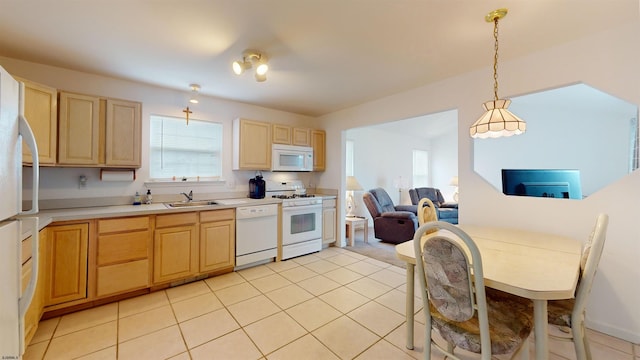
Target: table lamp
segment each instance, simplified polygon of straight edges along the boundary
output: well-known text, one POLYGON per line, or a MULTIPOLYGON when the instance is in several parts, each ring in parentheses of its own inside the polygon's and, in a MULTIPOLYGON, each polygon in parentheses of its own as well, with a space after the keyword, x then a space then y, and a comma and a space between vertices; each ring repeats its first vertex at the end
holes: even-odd
POLYGON ((458 186, 458 176, 453 176, 451 180, 449 185, 455 187, 455 192, 454 190, 453 198, 455 202, 458 202, 459 197, 458 186))
POLYGON ((348 192, 347 199, 346 204, 347 202, 347 217, 354 217, 355 215, 353 211, 355 207, 354 196, 353 197, 354 191, 359 191, 364 189, 362 187, 354 176, 347 176, 346 189, 348 192))

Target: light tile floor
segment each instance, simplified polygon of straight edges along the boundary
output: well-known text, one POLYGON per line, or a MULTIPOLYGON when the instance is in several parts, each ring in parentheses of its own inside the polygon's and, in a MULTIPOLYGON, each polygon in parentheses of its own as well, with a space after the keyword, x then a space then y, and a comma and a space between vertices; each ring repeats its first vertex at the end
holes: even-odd
MULTIPOLYGON (((331 247, 318 253, 277 263, 271 263, 219 276, 87 310, 43 321, 23 359, 301 359, 421 359, 424 342, 424 320, 420 299, 416 299, 415 351, 405 349, 405 270, 343 249, 331 247)), ((640 360, 640 346, 589 330, 594 359, 617 359, 640 360)), ((572 343, 552 341, 550 359, 575 359, 572 343)), ((435 350, 435 358, 443 359, 435 350)))

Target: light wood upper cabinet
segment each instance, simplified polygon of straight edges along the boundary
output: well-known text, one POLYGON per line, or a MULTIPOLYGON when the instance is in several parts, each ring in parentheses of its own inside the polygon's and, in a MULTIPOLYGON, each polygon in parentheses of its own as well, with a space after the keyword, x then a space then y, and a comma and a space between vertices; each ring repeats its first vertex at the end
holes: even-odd
POLYGON ((63 165, 99 165, 99 139, 100 131, 99 127, 100 101, 98 97, 72 93, 60 92, 59 112, 59 153, 58 155, 59 163, 63 165))
MULTIPOLYGON (((57 146, 57 105, 57 90, 47 86, 22 79, 18 79, 25 84, 24 105, 24 114, 34 134, 38 150, 38 155, 40 166, 48 166, 56 164, 57 146)), ((23 144, 23 163, 30 164, 33 162, 31 152, 27 146, 23 144)))
POLYGON ((233 144, 234 148, 233 155, 233 170, 270 170, 271 166, 271 124, 267 123, 244 119, 235 119, 233 123, 233 144))
POLYGON ((302 146, 311 146, 311 131, 310 129, 302 128, 293 128, 292 131, 291 145, 302 146))
POLYGON ((303 128, 298 128, 280 124, 272 124, 272 143, 277 144, 283 144, 301 146, 311 146, 311 129, 303 128))
POLYGON ((105 165, 109 166, 126 167, 141 167, 141 104, 138 102, 134 102, 122 100, 106 99, 106 112, 105 165))
POLYGON ((290 126, 278 124, 272 124, 272 143, 277 144, 291 144, 291 137, 292 129, 290 126))
POLYGON ((88 95, 60 92, 59 103, 59 119, 58 164, 68 166, 112 167, 124 168, 139 168, 141 164, 141 103, 123 100, 107 99, 88 95))
POLYGON ((84 223, 64 225, 53 225, 48 227, 48 233, 46 245, 46 264, 47 273, 45 279, 45 306, 54 305, 70 301, 83 299, 87 297, 87 279, 88 241, 89 223, 84 223))
POLYGON ((326 134, 324 130, 311 130, 311 145, 313 148, 313 171, 324 171, 326 164, 326 134))

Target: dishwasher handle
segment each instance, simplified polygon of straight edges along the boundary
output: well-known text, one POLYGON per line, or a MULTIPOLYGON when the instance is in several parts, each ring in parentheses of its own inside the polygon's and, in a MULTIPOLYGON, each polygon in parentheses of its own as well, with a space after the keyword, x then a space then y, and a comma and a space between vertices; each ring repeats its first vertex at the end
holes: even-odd
POLYGON ((277 204, 271 204, 269 205, 248 206, 240 207, 236 208, 236 219, 247 219, 252 218, 273 216, 277 216, 277 204))

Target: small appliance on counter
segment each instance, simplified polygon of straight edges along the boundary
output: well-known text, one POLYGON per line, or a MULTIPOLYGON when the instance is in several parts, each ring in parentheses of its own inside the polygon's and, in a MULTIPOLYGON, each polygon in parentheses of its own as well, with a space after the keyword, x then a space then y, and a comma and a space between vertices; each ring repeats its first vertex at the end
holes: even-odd
POLYGON ((253 199, 261 199, 265 198, 266 186, 265 180, 263 178, 261 173, 257 171, 255 178, 249 179, 249 197, 253 199))

